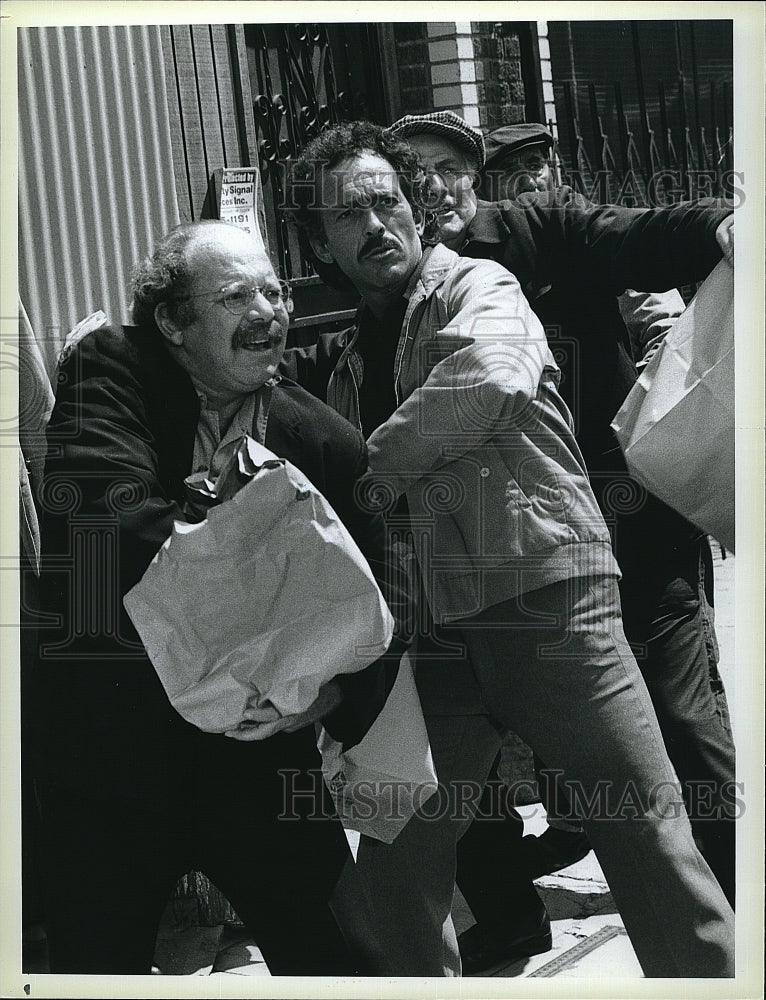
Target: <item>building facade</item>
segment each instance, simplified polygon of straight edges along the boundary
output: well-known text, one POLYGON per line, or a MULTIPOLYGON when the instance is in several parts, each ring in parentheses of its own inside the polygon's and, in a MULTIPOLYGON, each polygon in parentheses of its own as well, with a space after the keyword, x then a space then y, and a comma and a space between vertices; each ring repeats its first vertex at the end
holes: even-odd
POLYGON ((295 284, 294 338, 311 339, 317 326, 343 320, 354 304, 325 294, 301 256, 283 213, 284 165, 327 122, 363 117, 385 124, 404 114, 450 108, 484 131, 522 120, 544 121, 553 130, 564 169, 579 171, 587 184, 603 168, 620 178, 632 167, 639 175, 657 167, 731 169, 732 22, 537 22, 434 22, 21 28, 18 33, 20 151, 20 295, 50 372, 67 332, 84 316, 100 308, 115 322, 128 321, 126 281, 132 264, 160 233, 176 222, 217 214, 214 175, 223 167, 256 167, 260 177, 260 220, 267 247, 280 273, 295 284))

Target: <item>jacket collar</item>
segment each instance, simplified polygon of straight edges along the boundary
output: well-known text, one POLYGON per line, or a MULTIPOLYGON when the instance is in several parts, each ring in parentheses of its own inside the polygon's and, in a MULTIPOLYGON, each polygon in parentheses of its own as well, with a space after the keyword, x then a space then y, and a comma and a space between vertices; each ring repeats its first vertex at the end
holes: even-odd
MULTIPOLYGON (((430 296, 436 288, 442 284, 453 268, 459 255, 442 244, 425 247, 420 260, 409 281, 403 296, 410 300, 405 317, 405 323, 416 303, 430 296)), ((359 332, 362 316, 368 308, 363 300, 359 307, 344 350, 338 362, 338 366, 345 362, 354 349, 359 332)))
POLYGON ((441 243, 425 248, 423 255, 417 269, 412 275, 405 294, 410 300, 410 307, 407 313, 411 312, 413 301, 428 297, 442 284, 453 269, 459 255, 441 243))
MULTIPOLYGON (((410 318, 417 304, 430 296, 446 280, 459 256, 441 243, 425 248, 422 256, 408 283, 404 295, 409 301, 402 325, 402 329, 394 368, 399 369, 410 318)), ((363 378, 363 363, 356 348, 362 316, 367 307, 363 301, 356 313, 354 325, 349 331, 350 335, 330 377, 330 383, 328 387, 328 400, 333 392, 333 384, 338 373, 345 368, 349 369, 355 384, 359 385, 363 378)))
POLYGON ((478 201, 476 214, 468 228, 466 241, 460 251, 461 255, 498 261, 514 273, 525 295, 532 301, 540 297, 551 288, 549 284, 539 281, 536 272, 536 254, 533 246, 528 246, 532 234, 523 214, 525 208, 531 209, 544 203, 539 197, 531 198, 521 207, 507 201, 502 203, 478 201))

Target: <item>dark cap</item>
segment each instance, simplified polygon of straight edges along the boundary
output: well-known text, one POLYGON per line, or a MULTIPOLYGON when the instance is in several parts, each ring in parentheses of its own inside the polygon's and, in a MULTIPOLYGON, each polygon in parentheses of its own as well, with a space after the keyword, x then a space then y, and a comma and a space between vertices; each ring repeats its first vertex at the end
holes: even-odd
POLYGON ((440 136, 452 142, 468 155, 477 170, 481 170, 485 161, 484 139, 481 132, 471 127, 453 111, 439 111, 422 115, 406 115, 390 125, 390 131, 399 137, 406 139, 415 134, 431 134, 440 136))
POLYGON ((485 162, 485 169, 491 165, 497 166, 508 157, 512 156, 529 147, 543 144, 549 149, 553 144, 553 137, 547 128, 542 124, 529 122, 503 126, 489 133, 485 138, 486 157, 485 162))

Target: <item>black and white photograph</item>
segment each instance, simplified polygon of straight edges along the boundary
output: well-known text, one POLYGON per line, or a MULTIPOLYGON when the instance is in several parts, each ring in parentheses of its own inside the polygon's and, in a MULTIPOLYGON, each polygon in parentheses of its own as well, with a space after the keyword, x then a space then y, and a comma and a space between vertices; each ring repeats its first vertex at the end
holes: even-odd
POLYGON ((0 709, 2 713, 0 996, 285 997, 762 996, 764 965, 764 5, 740 3, 134 3, 58 2, 0 4, 2 500, 0 709), (525 980, 557 978, 548 991, 525 980))

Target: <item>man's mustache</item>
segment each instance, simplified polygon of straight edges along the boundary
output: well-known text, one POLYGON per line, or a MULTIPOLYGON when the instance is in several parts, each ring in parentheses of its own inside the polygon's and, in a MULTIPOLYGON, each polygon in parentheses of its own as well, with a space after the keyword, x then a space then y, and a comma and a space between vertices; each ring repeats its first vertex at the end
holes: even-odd
POLYGON ((271 321, 242 324, 235 331, 233 337, 233 345, 235 348, 245 344, 268 339, 275 340, 281 337, 281 328, 277 322, 271 321))
POLYGON ((397 242, 389 237, 377 236, 369 239, 363 246, 358 257, 363 258, 378 250, 385 249, 392 249, 397 247, 397 242))

